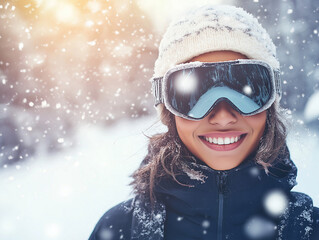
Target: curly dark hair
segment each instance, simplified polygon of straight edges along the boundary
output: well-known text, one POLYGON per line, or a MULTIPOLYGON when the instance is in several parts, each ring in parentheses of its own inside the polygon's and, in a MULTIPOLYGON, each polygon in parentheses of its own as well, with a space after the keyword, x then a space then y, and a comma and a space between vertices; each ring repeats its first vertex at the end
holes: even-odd
MULTIPOLYGON (((170 177, 179 184, 184 185, 184 184, 178 181, 176 177, 183 172, 185 164, 185 161, 190 161, 194 157, 188 150, 179 138, 176 128, 174 115, 167 110, 162 104, 161 106, 160 113, 160 118, 163 124, 167 126, 168 131, 163 133, 157 134, 149 138, 148 152, 139 168, 130 176, 134 179, 130 184, 133 188, 133 193, 140 196, 148 198, 153 206, 156 197, 154 193, 154 188, 161 178, 166 177, 170 177)), ((283 115, 278 103, 276 101, 267 111, 267 117, 265 130, 254 156, 255 161, 262 166, 267 172, 269 167, 273 165, 282 148, 286 141, 287 131, 283 115)))

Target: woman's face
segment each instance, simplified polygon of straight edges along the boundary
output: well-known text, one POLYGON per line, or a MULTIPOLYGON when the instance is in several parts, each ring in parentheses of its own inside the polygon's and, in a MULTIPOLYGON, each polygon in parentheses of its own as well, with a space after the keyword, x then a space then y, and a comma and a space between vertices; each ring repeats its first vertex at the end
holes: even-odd
MULTIPOLYGON (((214 169, 219 170, 225 170, 233 168, 237 166, 257 148, 260 139, 263 134, 265 128, 267 115, 265 111, 252 116, 243 116, 229 105, 227 102, 223 101, 218 103, 208 116, 201 120, 197 121, 192 121, 175 116, 177 132, 182 141, 189 150, 198 158, 214 169)), ((240 53, 229 51, 218 51, 201 54, 190 61, 215 62, 242 59, 248 58, 240 53)))

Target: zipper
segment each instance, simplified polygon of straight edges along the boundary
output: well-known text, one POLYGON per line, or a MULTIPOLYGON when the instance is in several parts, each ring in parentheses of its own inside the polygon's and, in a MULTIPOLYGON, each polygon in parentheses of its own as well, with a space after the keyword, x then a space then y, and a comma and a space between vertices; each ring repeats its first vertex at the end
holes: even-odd
POLYGON ((218 172, 217 178, 218 190, 218 217, 217 236, 217 240, 222 240, 223 224, 223 213, 224 203, 224 199, 226 184, 227 173, 225 172, 218 172))

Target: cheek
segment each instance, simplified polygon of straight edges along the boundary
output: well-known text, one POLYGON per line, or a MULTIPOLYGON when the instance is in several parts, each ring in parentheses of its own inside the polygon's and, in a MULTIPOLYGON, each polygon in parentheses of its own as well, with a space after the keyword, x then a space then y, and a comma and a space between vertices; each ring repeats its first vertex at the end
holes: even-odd
POLYGON ((266 125, 267 113, 266 111, 260 113, 259 114, 247 117, 247 119, 246 119, 249 125, 250 125, 254 132, 254 134, 260 137, 262 136, 266 125))
POLYGON ((175 118, 176 128, 180 137, 182 138, 181 135, 187 134, 189 126, 188 125, 186 120, 182 118, 175 116, 175 118))
POLYGON ((175 120, 177 131, 179 136, 185 144, 185 141, 189 141, 194 135, 194 133, 196 130, 198 126, 198 122, 185 119, 175 116, 175 120))

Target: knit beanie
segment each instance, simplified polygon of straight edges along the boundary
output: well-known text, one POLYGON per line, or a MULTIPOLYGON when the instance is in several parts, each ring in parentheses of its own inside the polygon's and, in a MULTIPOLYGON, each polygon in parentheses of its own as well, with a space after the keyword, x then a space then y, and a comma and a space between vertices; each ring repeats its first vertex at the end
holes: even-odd
POLYGON ((161 77, 172 67, 178 64, 183 63, 201 54, 214 51, 228 50, 240 53, 251 59, 255 59, 262 60, 266 62, 275 69, 279 70, 279 62, 276 57, 276 51, 275 46, 265 29, 258 23, 257 19, 241 8, 225 5, 219 6, 213 5, 206 5, 188 12, 180 18, 172 22, 164 35, 159 47, 159 55, 155 63, 154 72, 154 78, 161 77))

